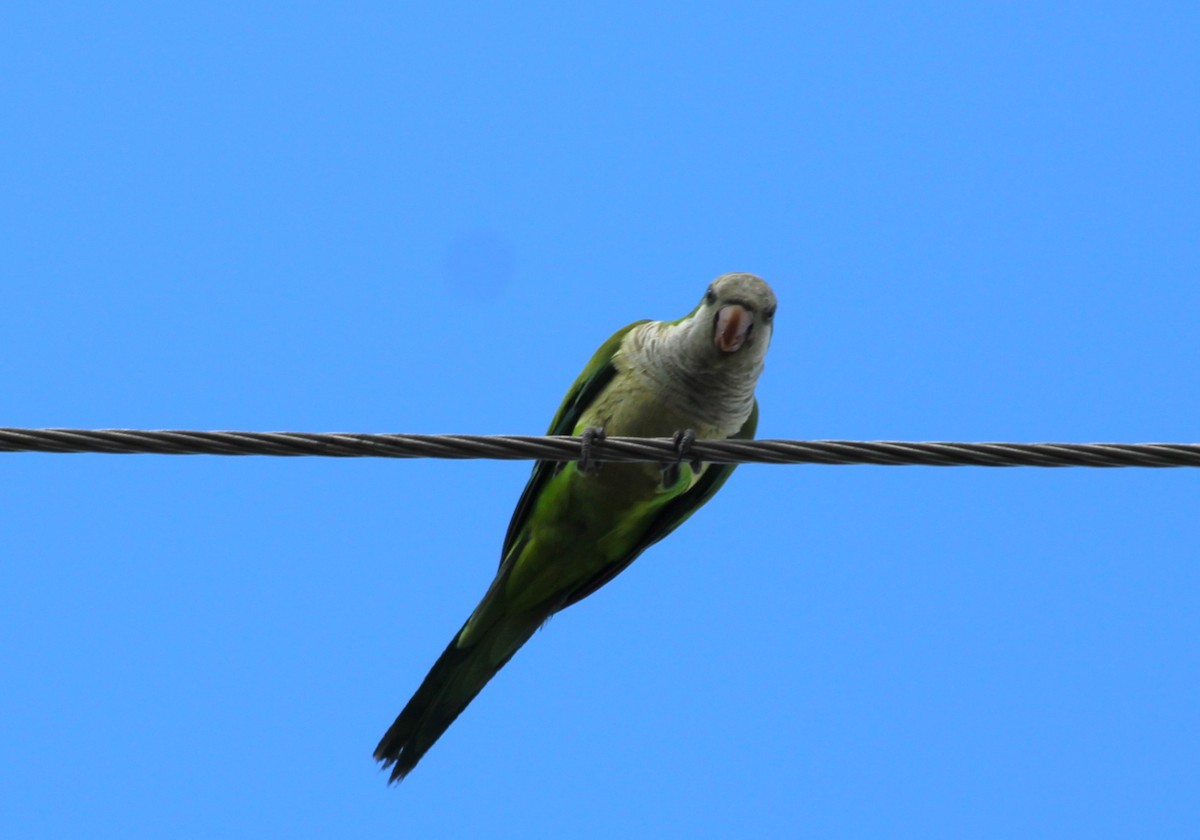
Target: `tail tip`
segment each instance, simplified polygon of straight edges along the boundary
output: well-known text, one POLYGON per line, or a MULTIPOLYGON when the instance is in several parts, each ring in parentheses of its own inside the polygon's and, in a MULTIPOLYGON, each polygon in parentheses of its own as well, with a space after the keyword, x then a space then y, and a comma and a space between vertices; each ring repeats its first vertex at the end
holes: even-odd
POLYGON ((409 762, 404 760, 403 750, 392 751, 386 750, 382 744, 374 753, 373 758, 380 763, 380 770, 390 771, 388 785, 396 784, 402 781, 415 766, 415 762, 409 762))

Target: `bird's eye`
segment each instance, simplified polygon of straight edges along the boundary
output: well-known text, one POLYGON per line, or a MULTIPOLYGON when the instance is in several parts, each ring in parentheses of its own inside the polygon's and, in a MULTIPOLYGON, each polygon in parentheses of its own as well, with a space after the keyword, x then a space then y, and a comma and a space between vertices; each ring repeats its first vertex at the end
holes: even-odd
POLYGON ((705 302, 710 305, 716 302, 717 296, 715 290, 711 287, 709 287, 705 295, 705 302))
POLYGON ((764 320, 768 322, 772 320, 776 311, 776 307, 777 306, 773 305, 764 311, 764 320))

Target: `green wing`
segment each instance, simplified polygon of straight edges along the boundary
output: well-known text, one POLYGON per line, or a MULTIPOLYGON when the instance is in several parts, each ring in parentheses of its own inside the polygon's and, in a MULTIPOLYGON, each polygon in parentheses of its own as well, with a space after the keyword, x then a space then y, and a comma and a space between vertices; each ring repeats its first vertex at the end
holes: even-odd
MULTIPOLYGON (((647 321, 643 320, 632 323, 616 332, 598 349, 582 372, 572 385, 555 415, 547 432, 548 435, 571 435, 581 417, 616 374, 613 358, 626 334, 632 329, 647 321)), ((537 461, 515 509, 506 534, 501 552, 501 568, 522 531, 538 497, 548 482, 563 467, 563 462, 537 461)))
MULTIPOLYGON (((610 565, 586 581, 567 598, 562 608, 569 606, 595 592, 622 571, 647 548, 666 537, 708 501, 722 486, 735 469, 735 464, 709 465, 694 486, 665 505, 650 522, 645 532, 621 562, 610 565)), ((758 407, 756 399, 750 415, 740 430, 731 439, 753 439, 758 421, 758 407)))

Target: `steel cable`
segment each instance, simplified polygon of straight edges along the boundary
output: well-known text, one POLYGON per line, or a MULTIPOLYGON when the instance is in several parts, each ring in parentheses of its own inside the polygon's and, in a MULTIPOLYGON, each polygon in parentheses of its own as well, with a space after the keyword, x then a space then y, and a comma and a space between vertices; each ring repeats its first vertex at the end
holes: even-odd
MULTIPOLYGON (((847 464, 1004 467, 1200 467, 1200 444, 1166 443, 1074 443, 944 442, 815 440, 697 440, 682 453, 674 439, 608 437, 593 441, 588 457, 601 462, 668 462, 693 459, 712 463, 847 464)), ((93 430, 0 428, 0 452, 242 455, 530 460, 573 461, 581 456, 581 437, 565 436, 321 433, 110 429, 93 430)))

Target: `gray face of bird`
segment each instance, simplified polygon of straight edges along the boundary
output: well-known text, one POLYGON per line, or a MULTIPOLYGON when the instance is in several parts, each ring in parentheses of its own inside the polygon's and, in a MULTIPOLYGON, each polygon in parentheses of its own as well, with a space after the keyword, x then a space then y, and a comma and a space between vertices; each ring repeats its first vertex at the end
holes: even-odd
POLYGON ((708 288, 700 308, 701 320, 711 322, 711 342, 720 355, 729 356, 744 354, 752 358, 743 361, 760 364, 769 345, 776 304, 776 299, 770 287, 755 275, 736 273, 719 276, 708 288))

